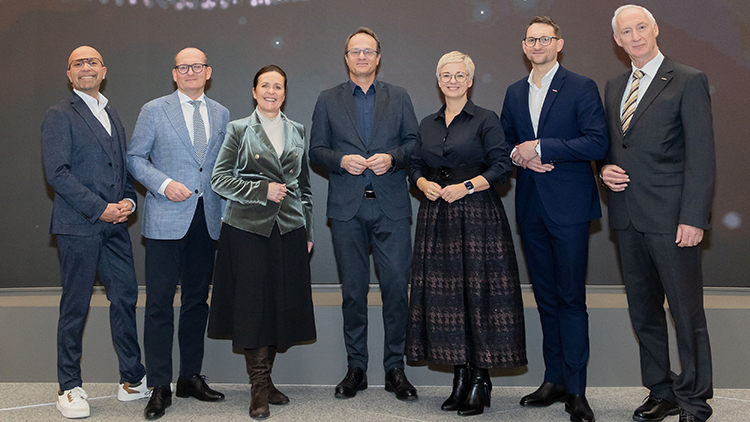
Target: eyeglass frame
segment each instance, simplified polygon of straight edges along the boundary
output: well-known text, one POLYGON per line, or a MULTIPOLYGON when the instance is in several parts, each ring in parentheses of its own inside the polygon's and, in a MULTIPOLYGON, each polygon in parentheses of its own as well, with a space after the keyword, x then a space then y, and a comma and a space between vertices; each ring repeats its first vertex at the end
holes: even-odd
POLYGON ((450 74, 449 72, 446 72, 439 74, 438 79, 443 83, 450 83, 451 80, 455 79, 457 83, 461 84, 465 82, 469 79, 469 74, 467 73, 462 72, 458 72, 455 74, 450 74), (459 81, 459 76, 463 76, 463 79, 459 81), (448 76, 447 80, 446 81, 445 76, 448 76))
POLYGON ((360 56, 360 54, 364 54, 368 58, 372 58, 380 54, 380 51, 376 49, 364 48, 366 49, 353 48, 345 51, 345 56, 348 56, 352 58, 356 58, 360 56), (368 50, 370 53, 368 56, 368 50))
POLYGON ((555 40, 559 40, 562 38, 554 36, 550 36, 544 35, 546 36, 538 37, 526 37, 522 39, 523 43, 528 47, 534 47, 537 43, 538 42, 540 46, 545 47, 551 45, 553 39, 555 40), (549 38, 549 42, 545 45, 542 41, 543 38, 549 38), (526 40, 533 40, 533 44, 529 44, 526 40))
POLYGON ((188 74, 190 70, 192 70, 194 74, 198 74, 202 73, 205 67, 210 67, 210 65, 206 63, 195 63, 191 64, 183 64, 174 66, 174 68, 179 74, 184 75, 188 74), (197 71, 195 70, 194 66, 201 66, 201 69, 197 71), (179 69, 184 66, 185 67, 185 71, 183 72, 179 69))
POLYGON ((84 58, 76 59, 70 62, 68 68, 69 70, 74 68, 77 69, 83 69, 87 63, 93 70, 93 68, 104 67, 103 61, 95 57, 90 58, 84 58))

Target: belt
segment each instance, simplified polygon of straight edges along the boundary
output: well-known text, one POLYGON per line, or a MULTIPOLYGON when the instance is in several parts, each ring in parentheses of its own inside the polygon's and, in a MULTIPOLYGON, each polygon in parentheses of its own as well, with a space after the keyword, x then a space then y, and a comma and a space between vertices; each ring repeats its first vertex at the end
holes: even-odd
POLYGON ((426 178, 430 181, 435 182, 444 187, 450 184, 460 183, 464 181, 472 178, 486 171, 488 167, 483 163, 453 168, 443 166, 438 168, 428 168, 428 173, 426 178))
POLYGON ((367 199, 375 199, 376 197, 374 190, 365 190, 364 193, 364 198, 367 199))

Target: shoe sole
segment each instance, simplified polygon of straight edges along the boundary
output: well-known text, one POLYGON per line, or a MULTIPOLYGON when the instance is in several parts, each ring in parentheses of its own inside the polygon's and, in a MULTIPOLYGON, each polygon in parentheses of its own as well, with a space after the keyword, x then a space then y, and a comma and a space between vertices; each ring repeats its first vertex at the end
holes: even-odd
POLYGON ((86 418, 90 416, 90 410, 72 411, 65 409, 57 402, 56 407, 61 413, 65 418, 71 419, 75 419, 86 418))
POLYGON ((548 407, 556 403, 562 403, 566 402, 564 397, 560 397, 560 398, 553 401, 547 402, 532 403, 528 403, 520 402, 519 404, 523 407, 533 407, 537 408, 544 407, 548 407))
POLYGON ((676 407, 676 408, 671 410, 667 412, 660 418, 647 418, 639 417, 635 415, 633 415, 632 419, 637 422, 659 422, 663 420, 668 416, 671 416, 678 415, 680 411, 680 407, 676 407))
POLYGON ((118 401, 125 402, 133 401, 138 400, 145 398, 150 398, 151 394, 151 389, 143 392, 129 393, 124 391, 121 387, 118 391, 118 401))

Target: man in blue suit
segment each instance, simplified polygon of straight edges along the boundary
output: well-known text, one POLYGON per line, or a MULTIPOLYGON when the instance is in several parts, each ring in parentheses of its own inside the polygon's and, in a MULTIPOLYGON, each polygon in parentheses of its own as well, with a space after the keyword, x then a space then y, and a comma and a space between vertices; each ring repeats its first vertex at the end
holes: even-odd
POLYGON ((222 209, 222 200, 210 187, 211 175, 229 118, 228 109, 204 95, 205 86, 213 73, 205 54, 196 48, 185 48, 176 55, 172 74, 178 88, 173 94, 156 99, 144 105, 138 118, 127 154, 128 169, 147 190, 142 232, 146 240, 146 287, 147 297, 144 336, 144 346, 149 387, 153 387, 153 393, 144 413, 146 419, 156 419, 164 415, 165 409, 171 405, 172 345, 174 326, 173 302, 177 283, 181 281, 181 301, 179 327, 180 368, 176 391, 178 397, 192 396, 203 401, 221 401, 225 395, 210 388, 200 374, 203 358, 205 333, 209 307, 207 301, 215 257, 215 242, 219 237, 222 209))
POLYGON ((110 323, 114 347, 118 357, 121 380, 118 390, 118 400, 125 401, 146 397, 145 369, 142 364, 136 329, 135 310, 138 293, 131 243, 126 221, 135 208, 136 196, 125 162, 126 138, 123 126, 117 114, 99 90, 107 70, 99 53, 91 47, 81 46, 73 51, 69 57, 67 74, 73 88, 71 96, 49 109, 42 125, 42 153, 47 181, 55 192, 50 233, 56 235, 61 261, 61 294, 57 341, 59 389, 56 408, 67 418, 89 417, 90 411, 81 377, 82 338, 96 274, 100 276, 110 302, 110 323))
POLYGON ((528 26, 522 47, 532 67, 530 75, 510 86, 507 90, 501 117, 507 141, 516 147, 510 154, 518 167, 516 179, 516 215, 528 269, 542 324, 545 371, 544 382, 538 390, 522 398, 521 406, 547 406, 564 400, 572 421, 594 421, 594 415, 585 397, 586 369, 589 354, 588 321, 585 286, 590 222, 601 217, 598 193, 591 162, 605 157, 608 144, 604 111, 595 81, 564 69, 556 60, 564 44, 558 25, 548 17, 540 16, 534 18, 528 26))
POLYGON ((404 374, 404 351, 408 301, 407 290, 411 252, 410 226, 411 206, 404 170, 415 144, 417 123, 410 98, 405 89, 375 80, 381 53, 379 40, 372 30, 362 27, 347 38, 344 53, 350 80, 320 94, 314 111, 310 143, 310 159, 329 170, 327 215, 331 221, 332 238, 343 296, 344 337, 348 356, 348 371, 343 381, 336 386, 335 396, 339 398, 353 398, 358 391, 367 388, 367 296, 370 276, 369 253, 371 247, 380 277, 385 337, 384 350, 385 388, 401 400, 417 400, 417 393, 404 374))

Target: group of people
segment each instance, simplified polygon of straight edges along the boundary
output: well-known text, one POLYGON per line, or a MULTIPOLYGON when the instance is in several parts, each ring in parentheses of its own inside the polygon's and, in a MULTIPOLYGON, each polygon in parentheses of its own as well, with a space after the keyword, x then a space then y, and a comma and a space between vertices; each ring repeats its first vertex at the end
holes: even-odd
POLYGON ((545 371, 541 387, 521 399, 520 406, 543 407, 563 401, 572 422, 596 420, 585 395, 589 346, 585 288, 590 222, 601 217, 597 178, 608 190, 609 220, 618 246, 632 323, 640 348, 642 379, 650 394, 631 416, 637 422, 653 422, 680 413, 680 422, 705 421, 711 416, 712 379, 710 349, 702 300, 701 241, 710 224, 715 166, 710 98, 706 74, 667 59, 657 48, 658 25, 649 11, 635 4, 618 7, 611 22, 615 41, 630 57, 633 68, 607 82, 603 104, 595 81, 562 68, 557 59, 564 43, 559 26, 550 17, 536 16, 527 27, 521 46, 533 70, 507 89, 501 116, 469 100, 475 67, 471 57, 455 50, 440 58, 435 73, 445 104, 418 124, 409 95, 404 89, 376 79, 382 49, 376 33, 362 26, 346 39, 344 54, 350 80, 319 94, 307 148, 305 128, 280 111, 287 93, 287 74, 277 65, 264 66, 254 76, 252 93, 257 105, 251 116, 230 122, 227 109, 204 95, 213 71, 203 51, 189 47, 177 53, 172 74, 178 90, 143 106, 128 147, 122 123, 99 90, 107 71, 100 53, 88 46, 79 47, 70 54, 67 74, 74 91, 70 97, 49 110, 42 126, 42 150, 47 178, 55 193, 51 230, 60 248, 62 288, 58 334, 58 409, 69 419, 90 415, 80 372, 82 335, 96 273, 106 288, 114 346, 120 362, 119 400, 149 399, 143 416, 158 420, 172 403, 173 299, 179 281, 181 296, 178 334, 180 357, 176 396, 221 401, 225 396, 208 386, 201 370, 206 329, 210 338, 231 339, 233 349, 243 351, 251 385, 250 416, 259 420, 270 415, 270 405, 288 404, 290 399, 273 385, 271 373, 277 352, 316 339, 308 257, 313 247, 312 198, 307 157, 329 171, 327 208, 341 289, 347 373, 335 389, 335 398, 347 399, 367 388, 368 353, 367 340, 370 250, 378 271, 383 304, 385 389, 404 401, 418 400, 417 391, 404 374, 405 360, 454 366, 453 389, 441 408, 464 416, 481 414, 491 401, 490 369, 526 366, 525 328, 517 262, 509 223, 495 186, 506 182, 516 165, 516 217, 541 322, 545 371), (136 334, 135 308, 138 291, 126 222, 137 206, 133 177, 147 189, 141 230, 146 242, 146 312, 144 326, 144 369, 136 334), (665 295, 675 324, 682 374, 673 373, 669 361, 665 295), (410 235, 411 207, 407 179, 422 192, 413 250, 410 235), (211 279, 214 285, 209 309, 208 294, 211 279))

